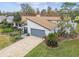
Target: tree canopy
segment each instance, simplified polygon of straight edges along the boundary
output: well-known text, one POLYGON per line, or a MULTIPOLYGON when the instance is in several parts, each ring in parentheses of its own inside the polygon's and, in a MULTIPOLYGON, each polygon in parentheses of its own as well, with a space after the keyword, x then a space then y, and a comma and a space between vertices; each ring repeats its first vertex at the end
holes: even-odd
MULTIPOLYGON (((60 12, 60 15, 63 17, 66 17, 67 19, 68 20, 74 20, 76 16, 75 11, 74 13, 74 8, 78 5, 75 3, 70 2, 66 2, 62 4, 60 12), (71 19, 68 19, 68 16, 69 18, 71 19)), ((65 18, 63 18, 63 19, 64 19, 65 18)))
POLYGON ((66 2, 62 4, 64 5, 60 6, 64 9, 69 9, 69 10, 73 9, 76 5, 76 3, 70 2, 66 2))
POLYGON ((14 22, 19 23, 20 23, 21 19, 20 13, 19 12, 15 12, 17 13, 14 13, 14 22))
POLYGON ((23 3, 22 5, 21 3, 22 12, 29 16, 30 14, 31 16, 35 15, 35 11, 29 4, 23 3))

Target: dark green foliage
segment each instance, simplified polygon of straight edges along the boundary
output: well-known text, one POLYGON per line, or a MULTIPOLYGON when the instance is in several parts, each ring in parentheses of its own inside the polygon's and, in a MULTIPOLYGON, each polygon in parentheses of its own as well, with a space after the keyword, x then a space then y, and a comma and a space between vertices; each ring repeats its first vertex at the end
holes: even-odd
POLYGON ((2 28, 12 28, 12 24, 4 24, 3 23, 2 28))
POLYGON ((3 32, 13 32, 14 31, 13 28, 5 28, 4 27, 3 32))
POLYGON ((19 35, 15 35, 17 36, 14 36, 15 40, 19 40, 23 38, 19 35))
MULTIPOLYGON (((76 16, 76 15, 75 11, 71 10, 75 8, 73 7, 77 7, 77 4, 75 3, 70 2, 66 2, 64 3, 63 3, 61 7, 60 14, 60 15, 63 20, 65 16, 66 18, 70 17, 72 21, 73 20, 74 20, 76 16)), ((70 20, 70 19, 69 18, 69 20, 70 20)))
POLYGON ((54 12, 50 6, 49 5, 47 9, 42 9, 40 14, 42 15, 40 16, 59 16, 59 11, 58 13, 57 7, 55 11, 54 12))
POLYGON ((19 32, 19 31, 15 32, 14 32, 9 35, 11 36, 15 39, 12 39, 12 42, 15 42, 23 38, 21 36, 19 32))
POLYGON ((76 23, 79 23, 79 20, 75 20, 76 23))
POLYGON ((18 12, 14 14, 14 22, 16 23, 20 23, 21 19, 20 13, 18 12))
POLYGON ((58 36, 56 33, 50 33, 46 38, 46 44, 50 47, 57 47, 58 45, 58 40, 57 42, 58 36))
POLYGON ((13 23, 7 23, 6 18, 4 21, 0 23, 0 28, 5 28, 14 26, 13 25, 13 23))
POLYGON ((47 45, 51 47, 57 47, 58 46, 58 42, 55 40, 47 40, 47 45))
POLYGON ((46 9, 43 9, 41 12, 41 16, 46 16, 47 12, 46 14, 46 9))
POLYGON ((39 8, 37 8, 37 14, 40 14, 39 8))
POLYGON ((7 32, 5 33, 9 32, 13 32, 14 31, 13 26, 13 24, 11 23, 7 23, 6 19, 1 23, 0 24, 0 28, 2 28, 4 33, 7 32))
POLYGON ((71 9, 76 6, 76 3, 70 2, 66 2, 62 4, 64 5, 60 6, 65 9, 71 9))
POLYGON ((47 38, 49 39, 47 40, 57 40, 57 34, 55 33, 50 33, 47 38))
POLYGON ((47 11, 47 16, 52 16, 52 8, 48 6, 47 11))

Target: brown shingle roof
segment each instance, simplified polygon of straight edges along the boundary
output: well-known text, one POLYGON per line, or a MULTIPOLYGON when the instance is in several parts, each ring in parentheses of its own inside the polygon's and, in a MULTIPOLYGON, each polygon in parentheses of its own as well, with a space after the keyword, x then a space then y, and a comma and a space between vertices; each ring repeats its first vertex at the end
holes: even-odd
POLYGON ((44 18, 50 21, 54 21, 61 20, 61 18, 59 17, 41 17, 44 18))
POLYGON ((52 20, 52 17, 42 17, 30 16, 22 16, 23 21, 31 20, 31 21, 36 23, 50 30, 54 28, 55 26, 56 28, 56 24, 50 22, 46 19, 50 19, 51 18, 52 20))
POLYGON ((22 18, 21 22, 23 22, 27 21, 26 16, 21 16, 21 20, 22 18))

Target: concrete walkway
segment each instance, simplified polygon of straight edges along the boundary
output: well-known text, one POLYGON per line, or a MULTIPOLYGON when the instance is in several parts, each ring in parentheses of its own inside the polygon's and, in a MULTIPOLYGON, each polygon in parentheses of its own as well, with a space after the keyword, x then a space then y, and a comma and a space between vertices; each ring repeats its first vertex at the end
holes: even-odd
POLYGON ((44 39, 32 36, 28 36, 30 37, 25 37, 25 38, 9 46, 5 48, 0 51, 0 57, 23 57, 24 56, 30 51, 43 41, 44 39))

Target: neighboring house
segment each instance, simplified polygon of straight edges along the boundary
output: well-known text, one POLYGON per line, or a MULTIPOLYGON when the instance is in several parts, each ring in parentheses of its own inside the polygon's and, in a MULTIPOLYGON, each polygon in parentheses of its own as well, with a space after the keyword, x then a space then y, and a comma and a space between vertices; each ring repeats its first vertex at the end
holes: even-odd
POLYGON ((12 16, 7 16, 9 17, 5 16, 0 16, 0 23, 5 20, 9 23, 13 23, 13 21, 14 17, 12 16))
POLYGON ((6 18, 6 16, 0 16, 0 23, 4 21, 6 18))
POLYGON ((22 27, 24 32, 25 33, 29 33, 31 35, 41 37, 48 35, 49 33, 53 33, 54 32, 56 27, 57 27, 57 22, 61 20, 58 16, 58 18, 56 17, 44 17, 40 16, 42 17, 32 16, 22 16, 22 21, 24 21, 25 25, 24 23, 22 27), (26 25, 26 23, 27 23, 27 24, 26 25))
POLYGON ((13 23, 14 16, 8 16, 6 20, 8 23, 13 23))
POLYGON ((13 20, 14 20, 14 16, 0 16, 0 23, 4 21, 5 19, 7 22, 8 23, 13 23, 13 27, 15 27, 19 29, 21 28, 20 24, 16 24, 13 20))

